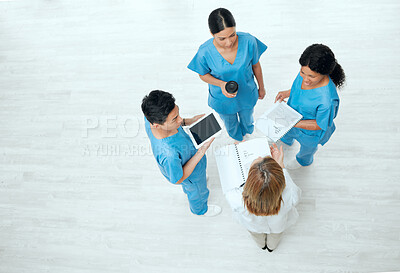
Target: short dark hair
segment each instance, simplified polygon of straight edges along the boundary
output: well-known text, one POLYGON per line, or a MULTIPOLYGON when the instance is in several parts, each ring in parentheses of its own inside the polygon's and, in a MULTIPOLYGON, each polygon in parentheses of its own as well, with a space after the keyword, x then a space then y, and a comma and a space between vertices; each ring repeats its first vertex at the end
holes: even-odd
POLYGON ((147 95, 143 98, 141 106, 142 111, 146 118, 151 124, 155 123, 159 124, 163 124, 166 120, 168 116, 175 107, 175 99, 172 94, 164 91, 158 90, 153 90, 147 95))
POLYGON ((342 87, 346 79, 345 74, 342 68, 335 58, 335 56, 331 49, 327 46, 322 44, 313 44, 306 48, 299 60, 300 66, 307 66, 313 71, 323 75, 329 75, 334 83, 338 88, 342 87))
POLYGON ((210 13, 208 20, 208 22, 209 28, 212 34, 215 34, 229 27, 235 27, 236 25, 235 20, 233 16, 230 11, 224 8, 218 8, 210 13))

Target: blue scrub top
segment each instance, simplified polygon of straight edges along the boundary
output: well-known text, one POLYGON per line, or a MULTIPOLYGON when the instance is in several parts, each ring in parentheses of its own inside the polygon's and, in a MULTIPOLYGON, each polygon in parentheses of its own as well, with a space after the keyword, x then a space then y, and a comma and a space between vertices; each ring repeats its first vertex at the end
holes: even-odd
POLYGON ((299 73, 292 85, 288 105, 290 106, 298 112, 303 115, 303 120, 316 120, 317 123, 321 130, 311 130, 299 129, 304 139, 311 145, 317 145, 319 144, 324 145, 329 139, 335 130, 335 125, 333 121, 337 114, 339 105, 339 99, 335 85, 329 77, 329 83, 325 86, 313 89, 307 90, 302 89, 301 86, 303 79, 299 73))
MULTIPOLYGON (((164 175, 169 182, 175 184, 183 177, 183 167, 186 163, 197 151, 189 137, 180 126, 177 133, 166 138, 160 139, 155 138, 151 130, 149 121, 145 118, 145 126, 146 132, 150 140, 153 154, 163 175, 164 175)), ((195 168, 191 175, 181 183, 183 184, 200 181, 203 176, 205 177, 206 167, 207 163, 205 154, 195 168)))
POLYGON ((242 110, 248 110, 254 107, 258 99, 258 89, 254 79, 254 75, 252 66, 258 63, 261 55, 268 47, 249 33, 237 32, 238 40, 238 45, 237 54, 234 63, 232 64, 225 60, 213 44, 213 37, 201 45, 197 53, 188 66, 188 68, 201 75, 209 74, 218 79, 225 81, 236 81, 239 87, 238 92, 235 98, 228 98, 223 95, 220 87, 209 84, 209 90, 208 105, 217 112, 221 114, 234 114, 242 110))

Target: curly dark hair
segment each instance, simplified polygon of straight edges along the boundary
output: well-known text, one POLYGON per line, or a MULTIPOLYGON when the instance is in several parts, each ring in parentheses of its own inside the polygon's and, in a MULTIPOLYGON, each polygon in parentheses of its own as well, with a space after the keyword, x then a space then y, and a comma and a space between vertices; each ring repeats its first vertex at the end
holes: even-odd
POLYGON ((319 73, 323 75, 329 75, 336 87, 340 88, 344 85, 346 78, 345 74, 341 66, 335 58, 334 54, 328 46, 321 44, 313 44, 305 49, 298 62, 303 66, 307 66, 313 71, 319 73))
POLYGON ((175 99, 172 94, 164 91, 158 90, 154 90, 144 97, 142 101, 141 107, 144 114, 147 120, 152 124, 156 123, 159 124, 163 124, 166 120, 171 111, 175 108, 175 99))

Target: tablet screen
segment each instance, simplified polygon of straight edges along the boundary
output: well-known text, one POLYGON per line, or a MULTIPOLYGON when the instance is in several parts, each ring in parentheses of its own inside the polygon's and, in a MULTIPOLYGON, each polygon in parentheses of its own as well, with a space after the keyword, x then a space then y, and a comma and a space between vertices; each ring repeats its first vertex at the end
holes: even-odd
POLYGON ((211 114, 196 124, 189 128, 197 144, 198 145, 199 145, 210 137, 216 133, 221 130, 221 128, 216 119, 214 115, 215 114, 211 114))

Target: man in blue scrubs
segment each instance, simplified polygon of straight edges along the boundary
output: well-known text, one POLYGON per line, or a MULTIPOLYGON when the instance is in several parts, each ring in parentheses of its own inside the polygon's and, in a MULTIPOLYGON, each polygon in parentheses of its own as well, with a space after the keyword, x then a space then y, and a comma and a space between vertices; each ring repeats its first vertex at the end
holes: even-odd
POLYGON ((206 168, 207 162, 205 154, 210 145, 213 140, 205 143, 198 151, 194 146, 188 135, 182 129, 181 125, 190 125, 203 116, 199 115, 192 118, 182 119, 179 114, 179 107, 175 104, 175 100, 171 93, 158 90, 154 90, 144 97, 141 107, 145 117, 145 129, 151 143, 153 154, 163 175, 173 184, 182 185, 183 190, 188 198, 191 212, 197 215, 214 216, 220 213, 221 209, 219 206, 207 204, 209 193, 207 187, 206 168))

